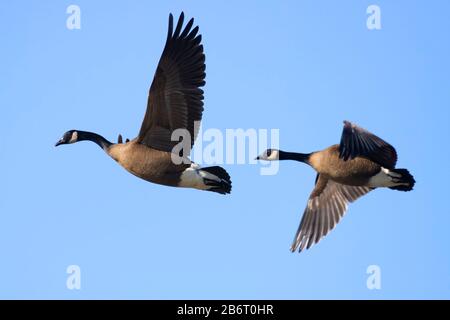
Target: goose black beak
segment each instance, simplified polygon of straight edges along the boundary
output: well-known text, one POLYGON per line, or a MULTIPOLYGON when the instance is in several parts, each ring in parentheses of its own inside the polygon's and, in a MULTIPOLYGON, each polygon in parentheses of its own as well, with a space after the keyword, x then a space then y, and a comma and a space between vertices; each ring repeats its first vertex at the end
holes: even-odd
POLYGON ((62 139, 60 139, 57 143, 56 141, 55 147, 60 146, 58 145, 64 144, 64 140, 62 139))
POLYGON ((256 160, 260 160, 260 157, 258 156, 254 159, 256 160))

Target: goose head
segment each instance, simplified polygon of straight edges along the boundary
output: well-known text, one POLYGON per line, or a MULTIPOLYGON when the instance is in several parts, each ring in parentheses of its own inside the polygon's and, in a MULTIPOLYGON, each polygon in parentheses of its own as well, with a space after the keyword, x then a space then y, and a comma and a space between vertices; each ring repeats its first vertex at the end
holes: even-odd
POLYGON ((256 157, 256 160, 263 160, 270 161, 279 160, 279 156, 280 152, 278 149, 267 149, 260 155, 256 157))
POLYGON ((65 132, 63 136, 60 140, 59 139, 55 145, 56 146, 58 146, 64 144, 70 144, 74 143, 78 141, 78 131, 74 130, 70 130, 66 132, 65 132))

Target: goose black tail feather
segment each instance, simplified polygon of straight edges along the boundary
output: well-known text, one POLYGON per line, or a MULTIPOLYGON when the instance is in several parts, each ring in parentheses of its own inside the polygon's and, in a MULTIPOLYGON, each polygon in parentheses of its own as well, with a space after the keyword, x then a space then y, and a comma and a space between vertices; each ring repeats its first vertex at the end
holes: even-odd
POLYGON ((415 184, 415 180, 413 176, 411 175, 407 169, 391 169, 389 170, 402 176, 399 178, 399 182, 405 184, 396 186, 390 187, 390 189, 402 191, 411 191, 413 188, 415 184))
POLYGON ((230 194, 232 187, 232 183, 229 175, 226 170, 219 166, 214 166, 210 167, 202 168, 200 170, 211 174, 219 178, 221 180, 219 181, 207 178, 203 178, 206 185, 211 187, 207 190, 209 191, 216 192, 222 194, 230 194))

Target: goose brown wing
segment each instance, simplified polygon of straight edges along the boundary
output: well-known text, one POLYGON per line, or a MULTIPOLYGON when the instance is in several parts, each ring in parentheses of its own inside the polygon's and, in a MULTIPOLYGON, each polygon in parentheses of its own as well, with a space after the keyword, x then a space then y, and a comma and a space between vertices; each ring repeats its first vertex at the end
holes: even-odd
POLYGON ((177 129, 186 129, 190 136, 190 147, 192 147, 199 127, 193 125, 197 121, 201 121, 203 109, 203 90, 199 88, 205 85, 205 58, 201 41, 201 35, 197 35, 199 27, 192 28, 194 20, 190 20, 182 30, 184 16, 182 12, 174 31, 173 28, 173 15, 169 15, 169 28, 166 43, 150 88, 146 113, 138 136, 137 141, 150 147, 160 150, 170 152, 179 141, 171 141, 172 132, 177 129))
POLYGON ((291 251, 309 249, 313 244, 317 243, 329 232, 334 228, 346 212, 348 204, 371 191, 371 188, 362 186, 351 186, 340 184, 329 179, 325 175, 318 174, 317 183, 311 194, 304 212, 298 229, 291 247, 291 251))
POLYGON ((344 121, 344 126, 341 138, 339 149, 340 158, 344 160, 352 159, 359 156, 366 157, 386 168, 391 169, 395 168, 397 160, 397 153, 393 146, 370 132, 348 121, 344 121))

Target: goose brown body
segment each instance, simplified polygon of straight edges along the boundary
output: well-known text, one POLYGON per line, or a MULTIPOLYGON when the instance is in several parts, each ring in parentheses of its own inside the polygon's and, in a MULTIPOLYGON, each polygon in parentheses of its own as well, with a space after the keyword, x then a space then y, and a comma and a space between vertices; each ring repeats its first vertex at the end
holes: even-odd
POLYGON ((356 186, 366 186, 371 177, 372 177, 380 172, 381 166, 372 160, 359 156, 349 160, 345 161, 339 156, 339 145, 337 144, 320 151, 312 153, 309 159, 309 163, 318 173, 326 176, 336 182, 347 185, 356 186))
POLYGON ((136 176, 150 182, 170 186, 178 186, 182 172, 191 166, 190 164, 181 162, 181 158, 172 153, 149 148, 139 143, 135 139, 127 143, 112 145, 106 152, 126 170, 136 176), (177 157, 176 162, 173 161, 172 157, 177 157))

